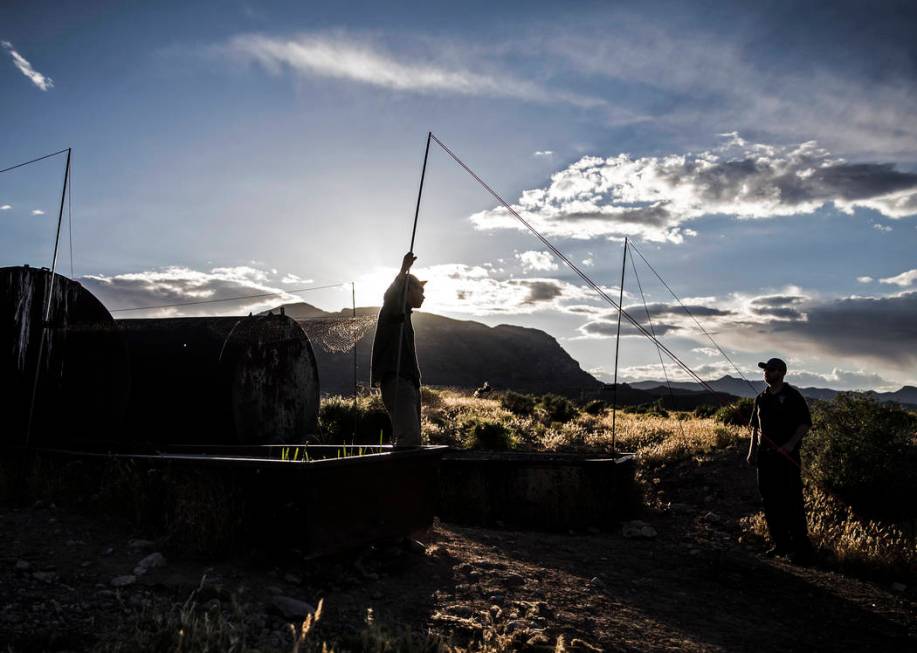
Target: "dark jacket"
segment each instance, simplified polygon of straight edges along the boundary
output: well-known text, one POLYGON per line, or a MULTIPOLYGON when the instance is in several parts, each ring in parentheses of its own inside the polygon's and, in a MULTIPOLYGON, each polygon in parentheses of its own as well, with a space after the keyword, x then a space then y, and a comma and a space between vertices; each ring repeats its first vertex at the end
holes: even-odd
POLYGON ((758 428, 762 434, 761 443, 765 451, 781 446, 790 440, 799 426, 804 424, 811 427, 812 421, 806 401, 799 391, 785 382, 779 393, 773 394, 767 389, 763 391, 755 398, 750 425, 758 428))
POLYGON ((415 347, 414 331, 411 319, 412 310, 403 303, 404 297, 403 283, 405 277, 400 273, 386 291, 383 305, 379 313, 374 340, 371 361, 371 384, 375 386, 396 374, 396 368, 399 334, 402 335, 401 363, 399 373, 402 378, 410 381, 418 388, 421 382, 415 347))

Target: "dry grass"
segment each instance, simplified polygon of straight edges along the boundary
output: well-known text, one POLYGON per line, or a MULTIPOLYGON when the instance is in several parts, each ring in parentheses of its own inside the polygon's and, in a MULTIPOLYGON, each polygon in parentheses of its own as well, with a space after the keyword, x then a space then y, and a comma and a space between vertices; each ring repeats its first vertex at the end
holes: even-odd
MULTIPOLYGON (((475 418, 502 423, 512 432, 517 448, 533 451, 556 452, 612 453, 612 419, 610 411, 594 416, 583 412, 567 423, 547 423, 537 414, 530 416, 518 416, 503 408, 497 398, 475 398, 459 391, 440 390, 435 405, 424 407, 423 431, 430 443, 460 445, 464 441, 463 426, 475 418)), ((638 453, 642 460, 656 462, 690 457, 724 447, 745 437, 742 429, 722 425, 711 419, 686 419, 686 415, 673 412, 669 417, 624 413, 619 411, 615 417, 616 450, 638 453)))

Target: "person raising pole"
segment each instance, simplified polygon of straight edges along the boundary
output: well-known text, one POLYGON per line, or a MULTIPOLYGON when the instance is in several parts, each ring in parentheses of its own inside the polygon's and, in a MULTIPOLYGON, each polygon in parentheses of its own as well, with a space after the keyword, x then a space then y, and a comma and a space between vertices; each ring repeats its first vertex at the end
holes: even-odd
POLYGON ((384 301, 378 317, 371 358, 371 385, 380 387, 383 402, 392 421, 393 431, 393 442, 396 447, 421 446, 421 418, 420 371, 416 353, 414 331, 411 319, 412 311, 422 306, 424 299, 424 287, 426 283, 409 272, 417 257, 410 252, 404 255, 400 272, 384 294, 384 301))

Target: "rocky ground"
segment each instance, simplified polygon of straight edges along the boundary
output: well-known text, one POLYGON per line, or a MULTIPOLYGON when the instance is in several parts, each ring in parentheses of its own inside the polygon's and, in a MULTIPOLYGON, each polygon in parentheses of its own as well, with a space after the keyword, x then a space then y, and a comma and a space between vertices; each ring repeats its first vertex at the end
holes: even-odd
POLYGON ((440 635, 456 644, 475 648, 486 642, 504 649, 554 651, 561 636, 567 650, 678 651, 901 651, 917 649, 914 590, 899 583, 850 578, 832 570, 828 561, 807 569, 761 556, 762 544, 741 541, 737 518, 757 510, 750 471, 739 466, 740 454, 732 450, 713 460, 689 460, 655 470, 646 482, 654 509, 639 523, 626 523, 607 532, 552 534, 471 528, 437 522, 423 547, 394 546, 305 563, 292 550, 285 559, 255 553, 230 560, 202 561, 159 549, 156 541, 143 540, 125 524, 109 517, 62 510, 42 501, 26 507, 0 506, 0 651, 175 649, 175 632, 180 626, 201 633, 204 621, 222 647, 234 642, 265 651, 293 649, 289 625, 323 598, 324 612, 315 637, 341 640, 365 629, 368 608, 376 625, 395 635, 408 631, 440 635))

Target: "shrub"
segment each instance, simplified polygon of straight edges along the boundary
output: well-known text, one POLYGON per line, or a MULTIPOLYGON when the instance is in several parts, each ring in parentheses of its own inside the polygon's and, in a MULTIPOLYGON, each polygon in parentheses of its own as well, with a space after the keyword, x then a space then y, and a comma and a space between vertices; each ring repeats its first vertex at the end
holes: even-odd
POLYGON ((548 422, 556 422, 565 423, 577 417, 579 412, 576 406, 569 400, 563 396, 552 394, 548 394, 542 396, 538 403, 539 407, 544 411, 545 417, 548 422))
POLYGON ((659 417, 668 417, 669 413, 662 405, 662 401, 661 398, 655 401, 642 404, 625 406, 622 410, 623 412, 631 414, 641 414, 659 417))
POLYGON ((428 386, 421 386, 421 402, 423 407, 428 408, 436 408, 442 405, 442 391, 428 386))
POLYGON ((390 419, 379 396, 372 395, 358 398, 355 407, 353 398, 338 396, 328 397, 321 402, 319 416, 322 442, 353 442, 357 444, 379 444, 381 432, 383 442, 390 442, 392 430, 390 419))
POLYGON ((804 441, 804 455, 811 478, 821 487, 846 502, 858 513, 872 517, 898 519, 917 515, 912 497, 917 496, 917 477, 913 472, 917 463, 917 445, 914 440, 917 421, 912 415, 895 404, 883 404, 862 395, 844 393, 829 402, 820 402, 813 407, 813 428, 804 441))
POLYGON ((699 418, 709 418, 714 416, 717 411, 717 407, 707 404, 703 404, 696 406, 693 412, 694 417, 699 418))
POLYGON ((465 444, 468 448, 496 450, 507 450, 513 447, 513 438, 510 429, 503 423, 495 420, 472 418, 464 422, 465 444))
POLYGON ((585 406, 583 410, 588 414, 594 416, 599 415, 605 411, 607 407, 607 403, 602 400, 597 399, 588 402, 585 406))
POLYGON ((535 398, 530 395, 520 393, 512 391, 507 391, 500 397, 501 406, 512 413, 521 416, 531 416, 535 408, 536 402, 535 398))
POLYGON ((747 426, 751 419, 754 403, 754 398, 740 398, 732 403, 722 407, 717 410, 714 416, 716 420, 724 424, 736 426, 747 426))

